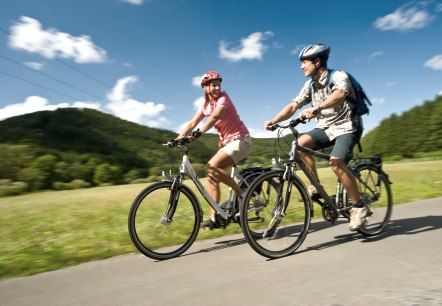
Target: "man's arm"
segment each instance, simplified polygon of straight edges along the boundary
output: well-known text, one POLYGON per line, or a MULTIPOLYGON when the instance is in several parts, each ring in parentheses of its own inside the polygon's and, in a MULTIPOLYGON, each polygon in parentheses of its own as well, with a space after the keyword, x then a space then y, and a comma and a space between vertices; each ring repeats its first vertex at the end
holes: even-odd
POLYGON ((300 107, 300 105, 296 102, 291 102, 280 111, 273 119, 265 121, 264 124, 264 128, 267 129, 271 126, 281 121, 283 121, 289 119, 300 107))
POLYGON ((318 106, 313 107, 306 109, 300 113, 298 117, 305 117, 308 119, 310 119, 315 116, 317 112, 319 112, 324 109, 330 108, 337 105, 342 103, 345 101, 346 97, 345 91, 341 89, 335 89, 329 97, 318 106))

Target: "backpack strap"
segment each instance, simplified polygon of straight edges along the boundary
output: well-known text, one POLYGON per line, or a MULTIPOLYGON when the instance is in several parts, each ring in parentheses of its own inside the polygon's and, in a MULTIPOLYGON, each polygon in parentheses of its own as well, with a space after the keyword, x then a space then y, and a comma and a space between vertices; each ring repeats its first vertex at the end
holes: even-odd
POLYGON ((330 89, 334 86, 333 80, 333 76, 336 71, 337 70, 329 69, 329 72, 328 85, 330 89))
MULTIPOLYGON (((336 71, 337 70, 334 70, 330 69, 329 72, 330 73, 328 81, 328 85, 330 89, 334 86, 333 80, 333 76, 336 71)), ((359 152, 363 152, 362 146, 359 139, 357 144, 359 152)), ((350 74, 346 73, 348 76, 350 80, 352 88, 354 86, 353 82, 353 78, 350 74)), ((370 105, 372 104, 370 102, 367 97, 367 99, 370 105)))
MULTIPOLYGON (((334 86, 334 83, 332 81, 333 76, 336 71, 332 69, 328 69, 329 73, 328 81, 328 85, 330 89, 334 86)), ((313 83, 311 79, 310 81, 309 88, 310 96, 312 96, 313 90, 313 83)))

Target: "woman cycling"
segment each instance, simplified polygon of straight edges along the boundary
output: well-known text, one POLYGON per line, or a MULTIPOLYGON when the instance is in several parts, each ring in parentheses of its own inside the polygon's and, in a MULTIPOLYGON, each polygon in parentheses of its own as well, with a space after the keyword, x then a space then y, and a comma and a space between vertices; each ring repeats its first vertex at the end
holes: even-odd
MULTIPOLYGON (((221 90, 222 77, 217 71, 208 71, 201 77, 201 85, 205 92, 205 96, 204 103, 200 106, 191 120, 187 122, 177 138, 188 136, 191 141, 213 128, 214 126, 220 138, 219 145, 219 149, 215 155, 210 159, 207 165, 208 173, 208 191, 211 197, 218 203, 220 202, 220 181, 232 188, 241 199, 243 191, 233 179, 231 178, 227 169, 246 157, 252 149, 252 142, 247 128, 240 118, 235 107, 227 93, 221 90), (197 131, 193 131, 197 126, 206 116, 207 118, 204 124, 197 131)), ((220 227, 216 217, 216 211, 211 209, 210 218, 202 223, 200 227, 212 230, 220 227)))

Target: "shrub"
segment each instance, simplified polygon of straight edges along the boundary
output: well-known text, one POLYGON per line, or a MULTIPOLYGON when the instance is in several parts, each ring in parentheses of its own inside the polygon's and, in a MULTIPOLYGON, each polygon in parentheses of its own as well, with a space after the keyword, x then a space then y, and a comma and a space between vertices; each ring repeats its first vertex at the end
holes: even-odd
POLYGON ((10 196, 19 195, 24 193, 29 190, 28 189, 29 187, 27 183, 23 182, 13 182, 8 185, 1 185, 0 188, 0 196, 10 196))

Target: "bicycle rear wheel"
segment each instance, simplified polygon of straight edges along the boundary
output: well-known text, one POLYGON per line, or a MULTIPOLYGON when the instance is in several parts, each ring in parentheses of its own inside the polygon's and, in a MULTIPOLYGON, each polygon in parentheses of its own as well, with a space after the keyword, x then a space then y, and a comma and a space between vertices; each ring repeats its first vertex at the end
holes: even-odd
POLYGON ((172 191, 172 181, 163 181, 154 184, 143 190, 135 199, 130 210, 128 221, 129 234, 132 241, 139 251, 143 254, 153 259, 162 260, 168 259, 179 256, 183 253, 192 245, 196 238, 199 231, 199 227, 201 220, 201 211, 197 199, 191 190, 185 186, 181 186, 178 190, 172 191))
POLYGON ((245 238, 251 247, 258 253, 263 256, 270 258, 279 258, 293 253, 303 242, 307 234, 310 223, 310 201, 304 185, 300 179, 295 176, 292 181, 288 182, 283 179, 283 171, 275 170, 263 174, 253 181, 246 193, 240 216, 241 225, 245 238), (274 188, 277 187, 277 192, 270 193, 268 199, 263 199, 260 195, 262 190, 268 188, 274 188))
POLYGON ((388 178, 383 171, 374 165, 370 164, 364 164, 355 169, 355 174, 361 180, 357 180, 359 192, 360 192, 362 200, 366 203, 369 213, 365 225, 358 230, 358 232, 366 236, 372 236, 381 233, 387 225, 391 217, 393 206, 393 199, 389 181, 388 178))

